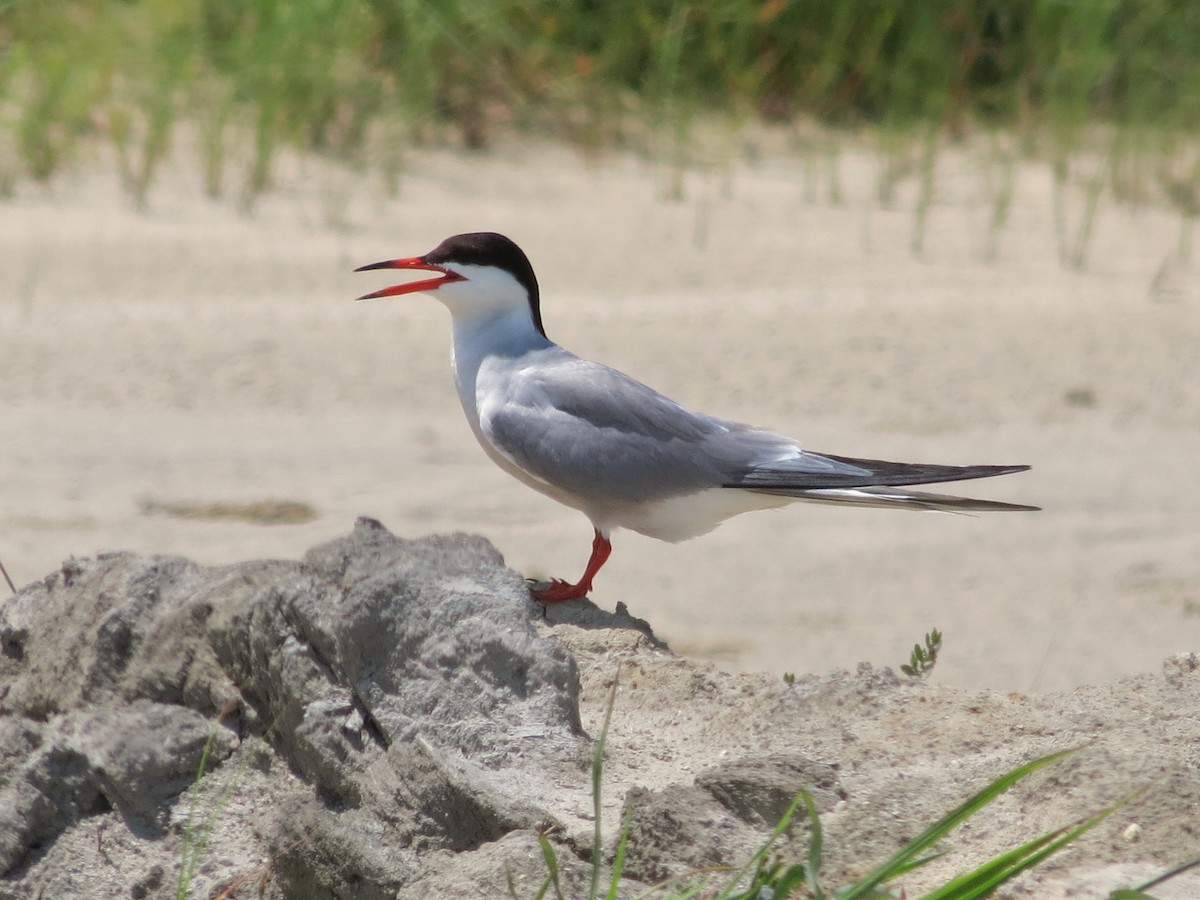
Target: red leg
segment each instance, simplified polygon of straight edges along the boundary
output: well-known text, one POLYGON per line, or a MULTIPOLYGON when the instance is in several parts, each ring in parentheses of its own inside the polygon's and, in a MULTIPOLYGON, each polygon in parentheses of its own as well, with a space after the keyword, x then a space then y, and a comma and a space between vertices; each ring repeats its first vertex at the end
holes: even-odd
POLYGON ((553 579, 549 585, 539 590, 532 590, 533 598, 543 603, 555 603, 586 596, 592 588, 592 580, 611 554, 611 543, 596 529, 592 548, 592 552, 584 573, 579 582, 573 585, 561 579, 553 579))

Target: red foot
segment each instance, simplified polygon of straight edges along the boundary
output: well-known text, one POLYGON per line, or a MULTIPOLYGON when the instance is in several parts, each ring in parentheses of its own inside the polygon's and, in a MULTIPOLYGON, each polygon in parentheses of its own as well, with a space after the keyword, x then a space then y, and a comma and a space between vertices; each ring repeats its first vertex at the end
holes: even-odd
POLYGON ((543 587, 530 589, 534 599, 543 603, 557 603, 586 596, 591 587, 583 584, 572 584, 560 579, 553 579, 549 584, 543 587))
POLYGON ((560 579, 553 579, 546 587, 530 590, 534 599, 543 603, 557 603, 586 596, 591 591, 593 578, 611 554, 611 544, 599 531, 595 530, 592 553, 583 575, 578 583, 572 584, 560 579))

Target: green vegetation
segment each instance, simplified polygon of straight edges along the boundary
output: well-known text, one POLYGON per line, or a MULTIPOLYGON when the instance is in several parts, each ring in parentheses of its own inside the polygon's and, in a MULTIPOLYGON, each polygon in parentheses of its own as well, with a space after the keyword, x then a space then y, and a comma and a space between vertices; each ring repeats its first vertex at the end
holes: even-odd
POLYGON ((176 900, 188 900, 192 884, 199 870, 201 860, 206 850, 214 828, 219 820, 224 809, 231 799, 242 769, 236 773, 201 818, 200 809, 201 784, 207 772, 208 763, 218 732, 225 718, 233 712, 236 704, 230 700, 220 711, 202 751, 196 775, 189 793, 189 812, 183 828, 183 840, 180 867, 174 896, 176 900))
POLYGON ((914 678, 924 678, 931 672, 935 665, 942 645, 942 633, 935 628, 924 636, 924 646, 915 643, 908 664, 902 664, 899 668, 904 674, 914 678))
POLYGON ((55 0, 0 0, 0 191, 11 191, 18 178, 44 179, 103 144, 111 146, 121 178, 134 202, 144 205, 160 165, 182 135, 200 160, 204 187, 213 196, 233 192, 245 207, 270 186, 273 161, 282 146, 331 157, 357 169, 379 170, 394 187, 407 145, 453 139, 468 147, 485 147, 500 131, 537 129, 591 150, 620 145, 653 154, 679 171, 689 165, 695 122, 716 119, 733 130, 759 120, 794 128, 797 150, 816 162, 830 157, 830 131, 867 129, 886 163, 879 196, 887 203, 897 178, 915 175, 920 186, 914 247, 919 253, 939 149, 947 141, 980 134, 994 231, 1004 225, 1017 159, 1043 158, 1055 173, 1060 254, 1065 264, 1082 266, 1098 199, 1106 188, 1124 202, 1142 202, 1149 194, 1173 205, 1185 220, 1181 254, 1200 209, 1200 6, 1181 0, 1099 0, 1095 2, 960 0, 900 4, 889 0, 807 3, 790 0, 653 0, 563 3, 552 0, 55 0))
POLYGON ((149 515, 161 514, 176 518, 206 521, 240 521, 263 525, 290 524, 301 524, 316 520, 317 511, 307 503, 296 501, 267 500, 241 503, 223 502, 207 503, 185 502, 171 502, 146 499, 141 502, 142 512, 149 515))
POLYGON ((1119 889, 1111 892, 1109 900, 1156 900, 1153 896, 1147 893, 1150 888, 1155 887, 1177 876, 1200 866, 1200 857, 1177 866, 1150 879, 1130 889, 1119 889))

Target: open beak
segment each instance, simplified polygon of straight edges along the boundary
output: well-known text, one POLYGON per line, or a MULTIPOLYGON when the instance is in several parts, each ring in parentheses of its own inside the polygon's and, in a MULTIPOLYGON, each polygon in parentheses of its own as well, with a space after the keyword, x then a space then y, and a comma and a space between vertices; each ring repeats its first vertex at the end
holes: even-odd
POLYGON ((398 269, 432 271, 438 273, 440 277, 422 279, 381 289, 357 298, 359 300, 396 296, 409 293, 434 290, 447 283, 466 280, 464 276, 444 267, 428 263, 419 257, 411 257, 379 262, 359 267, 355 272, 380 269, 398 269))

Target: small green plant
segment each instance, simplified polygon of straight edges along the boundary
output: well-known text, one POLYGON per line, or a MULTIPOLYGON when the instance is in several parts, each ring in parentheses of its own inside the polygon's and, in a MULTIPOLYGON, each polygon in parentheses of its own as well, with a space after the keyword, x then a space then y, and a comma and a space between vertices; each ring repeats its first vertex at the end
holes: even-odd
MULTIPOLYGON (((593 753, 592 770, 592 786, 594 823, 594 841, 592 853, 592 870, 588 895, 589 900, 596 900, 601 884, 602 836, 601 809, 603 758, 619 683, 620 669, 618 664, 607 698, 602 728, 593 753)), ((557 856, 547 836, 547 830, 538 833, 539 842, 547 868, 548 875, 534 896, 534 900, 542 900, 552 887, 557 900, 563 900, 557 856)), ((626 809, 609 881, 606 900, 617 900, 619 884, 624 862, 631 822, 632 810, 626 809)), ((506 872, 508 891, 513 900, 519 900, 511 870, 506 872)))
MULTIPOLYGON (((601 802, 603 759, 620 677, 620 667, 618 663, 606 703, 605 714, 600 736, 596 744, 592 765, 592 783, 594 826, 594 841, 592 857, 592 872, 588 898, 593 900, 597 897, 600 883, 602 847, 601 802)), ((630 820, 627 810, 607 895, 610 900, 615 900, 617 887, 622 870, 630 820)))
POLYGON ((206 849, 213 830, 222 812, 227 805, 249 759, 248 755, 200 821, 199 812, 200 785, 206 774, 209 760, 218 732, 224 720, 235 709, 235 701, 231 700, 220 711, 202 751, 195 778, 190 790, 190 803, 188 817, 184 827, 180 867, 175 894, 175 900, 187 900, 190 895, 191 885, 198 871, 201 859, 206 849))
POLYGON ((785 684, 790 686, 794 685, 796 678, 795 673, 791 672, 785 672, 782 677, 785 684))
POLYGON ((927 677, 935 665, 942 643, 942 633, 935 628, 925 635, 923 648, 920 644, 914 645, 909 663, 900 665, 900 670, 909 677, 920 678, 927 677))

